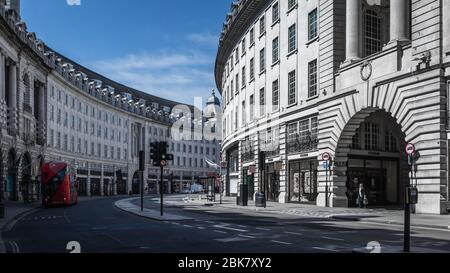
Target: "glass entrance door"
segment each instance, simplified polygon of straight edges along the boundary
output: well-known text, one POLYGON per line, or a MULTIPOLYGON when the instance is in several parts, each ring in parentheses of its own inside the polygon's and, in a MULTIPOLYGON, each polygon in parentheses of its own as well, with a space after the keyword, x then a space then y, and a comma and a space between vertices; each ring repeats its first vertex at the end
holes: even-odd
POLYGON ((369 202, 368 206, 378 206, 395 205, 399 204, 399 177, 398 175, 399 165, 398 161, 388 160, 358 159, 349 159, 347 186, 347 196, 351 207, 356 207, 356 203, 360 183, 364 185, 365 192, 369 202))

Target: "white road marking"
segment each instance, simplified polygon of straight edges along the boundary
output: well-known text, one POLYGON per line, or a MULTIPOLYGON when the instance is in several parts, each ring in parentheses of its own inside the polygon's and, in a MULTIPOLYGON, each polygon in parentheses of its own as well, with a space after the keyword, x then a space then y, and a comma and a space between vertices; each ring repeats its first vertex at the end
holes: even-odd
POLYGON ((262 228, 258 227, 255 229, 265 231, 271 231, 271 229, 266 228, 262 228))
POLYGON ((325 251, 338 252, 340 251, 337 250, 329 249, 327 248, 317 247, 313 247, 313 249, 325 251))
POLYGON ((235 242, 244 241, 248 241, 248 239, 236 237, 231 237, 233 238, 216 239, 214 240, 217 241, 224 243, 235 242))
POLYGON ((184 227, 189 228, 193 228, 193 226, 189 225, 183 225, 184 227))
POLYGON ((197 227, 197 229, 204 230, 206 228, 204 227, 197 227))
POLYGON ((240 237, 252 239, 256 239, 256 237, 252 236, 239 234, 238 236, 240 237))
POLYGON ((283 233, 291 235, 303 236, 303 234, 302 233, 292 232, 291 232, 286 231, 283 233))
POLYGON ((338 241, 346 241, 343 239, 330 237, 324 236, 320 237, 323 239, 338 241))
POLYGON ((279 244, 288 245, 292 245, 292 243, 284 242, 283 241, 271 240, 271 242, 279 244))
POLYGON ((218 225, 214 225, 214 228, 217 228, 229 230, 241 232, 248 232, 248 230, 239 229, 235 228, 233 228, 226 226, 218 225))
POLYGON ((227 234, 227 232, 216 230, 214 230, 214 232, 223 234, 227 234))

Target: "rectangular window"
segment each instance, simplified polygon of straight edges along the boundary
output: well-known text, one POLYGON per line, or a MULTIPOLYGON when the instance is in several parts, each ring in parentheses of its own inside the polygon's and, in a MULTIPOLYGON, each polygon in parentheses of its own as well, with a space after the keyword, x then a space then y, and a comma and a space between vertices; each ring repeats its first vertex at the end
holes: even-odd
POLYGON ((288 74, 288 105, 292 105, 296 103, 297 102, 296 87, 296 71, 294 70, 288 74))
POLYGON ((288 0, 288 8, 289 10, 293 8, 297 3, 297 0, 288 0))
POLYGON ((260 50, 260 72, 262 73, 266 70, 265 55, 265 48, 264 48, 260 50))
POLYGON ((254 29, 253 27, 250 31, 250 46, 251 46, 253 45, 255 41, 254 29))
POLYGON ((245 126, 246 124, 246 104, 244 100, 242 103, 242 126, 245 126))
POLYGON ((314 60, 308 64, 308 73, 309 93, 309 98, 314 97, 318 95, 318 90, 317 69, 317 60, 314 60))
POLYGON ((364 24, 363 31, 364 35, 363 39, 364 45, 364 58, 378 52, 382 50, 381 33, 381 19, 375 11, 371 10, 367 10, 364 15, 364 24))
POLYGON ((244 65, 242 68, 242 86, 244 87, 246 84, 246 68, 244 65))
POLYGON ((261 88, 263 89, 260 89, 260 116, 266 115, 265 114, 266 101, 265 96, 265 88, 261 88))
POLYGON ((244 55, 246 51, 246 42, 245 37, 242 41, 242 54, 244 55))
POLYGON ((255 76, 254 65, 254 59, 253 57, 250 61, 250 81, 254 80, 255 76))
POLYGON ((288 35, 288 52, 290 53, 296 50, 297 46, 296 37, 296 24, 295 24, 290 27, 289 26, 288 35))
POLYGON ((317 29, 317 9, 316 9, 309 13, 308 18, 309 23, 308 34, 308 39, 311 40, 315 38, 316 38, 318 32, 317 29))
POLYGON ((272 110, 274 111, 278 111, 279 107, 279 80, 275 80, 272 84, 272 110))
POLYGON ((266 27, 265 24, 265 16, 262 16, 260 20, 260 36, 264 35, 266 27))
POLYGON ((273 5, 272 10, 272 23, 275 24, 279 19, 279 3, 277 2, 273 5))
POLYGON ((235 81, 236 79, 236 94, 240 93, 239 92, 239 74, 236 74, 235 81))
POLYGON ((255 109, 254 105, 255 107, 254 95, 251 95, 250 98, 250 121, 253 121, 255 114, 255 109))
POLYGON ((279 61, 279 39, 277 36, 272 42, 272 63, 274 64, 279 61))

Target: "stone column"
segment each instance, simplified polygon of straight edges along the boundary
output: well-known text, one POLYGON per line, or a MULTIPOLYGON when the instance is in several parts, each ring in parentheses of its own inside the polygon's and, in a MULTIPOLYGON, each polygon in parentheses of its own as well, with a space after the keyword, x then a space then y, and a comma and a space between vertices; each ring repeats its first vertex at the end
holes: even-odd
POLYGON ((360 0, 347 0, 346 3, 346 62, 349 63, 360 58, 360 18, 361 4, 360 0))
POLYGON ((407 20, 408 16, 408 9, 407 5, 408 1, 402 0, 391 0, 390 3, 390 43, 398 41, 405 41, 409 40, 408 37, 408 24, 407 20))
POLYGON ((90 167, 88 162, 86 166, 86 168, 88 172, 87 176, 86 187, 86 193, 89 198, 91 195, 91 172, 90 167))
POLYGON ((101 169, 100 185, 100 196, 104 196, 105 195, 104 192, 104 167, 102 164, 101 169))
POLYGON ((38 103, 39 107, 38 111, 39 123, 39 128, 43 133, 45 130, 45 108, 46 110, 45 103, 45 85, 43 84, 39 86, 39 101, 38 103))
POLYGON ((17 67, 15 63, 11 62, 9 68, 9 93, 10 91, 9 98, 9 107, 13 108, 11 109, 16 109, 17 107, 17 67))
POLYGON ((0 101, 4 101, 5 99, 5 62, 5 58, 0 49, 0 101))

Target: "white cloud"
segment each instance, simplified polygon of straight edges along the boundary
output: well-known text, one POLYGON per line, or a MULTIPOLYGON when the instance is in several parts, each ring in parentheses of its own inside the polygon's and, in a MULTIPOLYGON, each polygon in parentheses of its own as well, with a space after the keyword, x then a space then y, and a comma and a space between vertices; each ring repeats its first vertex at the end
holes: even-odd
POLYGON ((80 6, 81 4, 81 0, 66 0, 66 3, 70 6, 80 6))
POLYGON ((161 54, 153 54, 147 53, 135 54, 131 54, 121 58, 99 61, 93 64, 94 69, 104 75, 114 80, 126 85, 142 91, 148 92, 154 95, 184 103, 190 104, 194 104, 194 97, 201 96, 205 100, 210 94, 210 90, 215 87, 215 84, 213 71, 214 57, 195 52, 170 54, 166 52, 161 54))
POLYGON ((202 44, 209 45, 213 46, 218 45, 219 40, 219 36, 208 33, 191 33, 186 36, 188 40, 197 44, 202 44))

